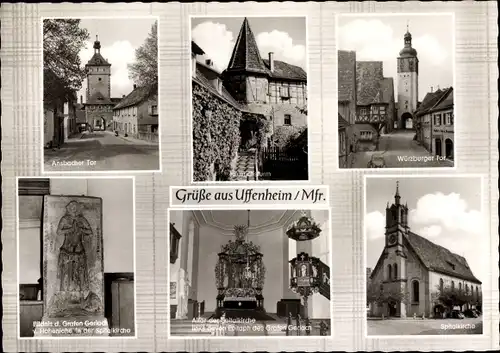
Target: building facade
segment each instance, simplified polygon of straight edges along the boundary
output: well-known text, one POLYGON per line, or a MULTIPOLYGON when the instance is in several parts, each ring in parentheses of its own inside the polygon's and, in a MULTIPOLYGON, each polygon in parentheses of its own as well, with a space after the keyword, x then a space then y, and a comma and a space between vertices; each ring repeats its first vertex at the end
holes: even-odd
POLYGON ((386 223, 385 246, 379 259, 369 278, 369 282, 375 292, 379 291, 379 297, 387 299, 380 301, 373 300, 370 304, 370 316, 386 316, 405 317, 409 316, 440 317, 456 307, 450 305, 444 300, 447 290, 461 295, 467 301, 460 304, 460 309, 472 308, 481 306, 481 283, 473 274, 465 258, 446 249, 411 231, 408 221, 409 208, 402 204, 398 188, 396 188, 395 201, 391 206, 387 205, 386 212, 386 223))
POLYGON ((394 94, 394 83, 392 78, 383 77, 383 63, 378 61, 356 61, 356 53, 352 51, 340 51, 338 53, 338 78, 339 82, 338 89, 339 131, 339 167, 349 167, 352 153, 360 151, 370 151, 376 149, 377 141, 381 133, 387 133, 392 131, 394 126, 395 107, 394 94))
POLYGON ((417 51, 412 46, 412 37, 408 29, 404 36, 404 48, 399 52, 397 71, 398 75, 397 94, 397 129, 415 129, 414 124, 414 114, 417 109, 418 101, 418 64, 417 51))
POLYGON ((113 127, 114 131, 121 135, 128 136, 143 140, 158 142, 158 103, 156 87, 151 86, 137 87, 135 84, 133 91, 119 102, 113 109, 113 127))
POLYGON ((430 108, 432 132, 431 130, 432 147, 433 147, 431 151, 433 155, 443 157, 450 160, 454 160, 454 107, 453 88, 447 88, 440 99, 431 110, 430 108))
POLYGON ((338 51, 338 137, 339 141, 338 146, 339 164, 339 168, 349 168, 352 163, 354 151, 355 153, 356 139, 354 125, 356 121, 356 54, 354 51, 338 51))
POLYGON ((373 150, 376 148, 377 141, 381 133, 392 131, 394 112, 395 112, 394 91, 394 84, 392 78, 387 78, 383 76, 383 63, 376 61, 358 61, 356 64, 356 74, 357 94, 355 134, 357 135, 357 149, 362 151, 373 150))
POLYGON ((417 132, 417 140, 430 152, 435 156, 444 157, 450 160, 454 160, 454 104, 453 87, 442 89, 427 93, 418 109, 415 113, 415 120, 421 127, 417 132))
POLYGON ((111 124, 113 117, 113 107, 115 103, 111 99, 111 64, 100 54, 101 44, 96 35, 96 40, 94 43, 94 54, 85 67, 87 72, 87 86, 85 107, 86 117, 86 121, 93 129, 102 130, 106 130, 111 124))
POLYGON ((250 112, 264 115, 271 123, 273 130, 284 127, 288 131, 307 126, 307 116, 304 112, 307 108, 307 74, 303 68, 274 59, 274 54, 269 52, 267 60, 262 58, 253 33, 250 27, 249 21, 245 18, 242 25, 227 68, 222 74, 223 84, 236 101, 245 106, 250 112))

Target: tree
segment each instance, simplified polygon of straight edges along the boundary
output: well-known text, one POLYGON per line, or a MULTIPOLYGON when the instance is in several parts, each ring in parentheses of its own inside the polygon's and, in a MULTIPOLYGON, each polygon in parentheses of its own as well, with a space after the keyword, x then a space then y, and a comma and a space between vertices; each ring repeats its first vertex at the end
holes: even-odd
POLYGON ((158 81, 158 44, 157 25, 157 21, 151 26, 151 30, 143 45, 136 49, 135 54, 136 58, 136 62, 128 65, 129 74, 129 78, 133 80, 138 86, 152 86, 157 87, 158 81))
POLYGON ((49 102, 71 92, 77 91, 82 87, 82 83, 86 75, 85 69, 81 65, 81 61, 79 55, 81 49, 85 47, 86 42, 89 38, 89 34, 87 30, 79 27, 80 20, 76 19, 45 19, 43 22, 43 58, 44 80, 44 101, 49 102))
POLYGON ((449 286, 444 287, 441 289, 438 285, 437 291, 435 295, 436 300, 440 303, 450 311, 454 309, 452 308, 458 305, 461 309, 465 304, 474 302, 474 299, 472 293, 466 293, 463 289, 459 289, 453 288, 449 286))
POLYGON ((403 289, 393 286, 387 285, 383 287, 377 286, 374 282, 370 282, 367 287, 367 303, 375 303, 378 305, 400 303, 398 302, 408 303, 408 295, 403 289))

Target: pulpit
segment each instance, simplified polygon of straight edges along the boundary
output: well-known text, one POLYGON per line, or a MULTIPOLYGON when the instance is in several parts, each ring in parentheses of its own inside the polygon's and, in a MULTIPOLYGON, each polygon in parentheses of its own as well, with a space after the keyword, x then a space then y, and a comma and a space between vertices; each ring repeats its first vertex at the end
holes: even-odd
POLYGON ((225 309, 240 309, 264 311, 264 298, 262 293, 265 275, 265 267, 262 260, 263 256, 260 251, 260 247, 247 240, 248 228, 245 226, 235 226, 234 233, 236 237, 235 241, 231 240, 226 244, 222 246, 221 251, 218 255, 219 258, 215 270, 216 282, 218 293, 217 298, 217 314, 220 315, 225 309))

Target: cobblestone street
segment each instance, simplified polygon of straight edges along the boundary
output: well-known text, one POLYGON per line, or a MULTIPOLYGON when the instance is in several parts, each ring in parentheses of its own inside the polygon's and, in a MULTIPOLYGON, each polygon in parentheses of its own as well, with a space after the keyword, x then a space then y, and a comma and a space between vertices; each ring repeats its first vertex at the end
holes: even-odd
POLYGON ((380 156, 384 160, 386 168, 419 168, 442 167, 453 167, 453 161, 449 160, 438 160, 437 156, 433 156, 425 148, 412 139, 416 133, 413 131, 396 131, 392 133, 380 136, 379 151, 361 152, 354 153, 352 168, 367 168, 372 157, 379 159, 380 156))
POLYGON ((67 140, 60 149, 44 149, 44 165, 45 171, 112 171, 123 170, 132 171, 149 170, 153 171, 159 169, 159 144, 151 143, 145 141, 135 140, 131 138, 117 137, 111 132, 105 131, 95 131, 92 133, 85 133, 74 137, 67 140))

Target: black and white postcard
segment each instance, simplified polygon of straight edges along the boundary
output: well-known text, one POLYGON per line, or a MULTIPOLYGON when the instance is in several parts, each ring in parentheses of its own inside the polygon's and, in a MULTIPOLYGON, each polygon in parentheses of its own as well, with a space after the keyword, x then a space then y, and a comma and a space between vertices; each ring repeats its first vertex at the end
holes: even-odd
POLYGON ((306 17, 223 17, 219 18, 193 17, 191 21, 192 95, 193 177, 193 182, 222 181, 246 181, 309 180, 308 160, 307 57, 306 17))
POLYGON ((330 298, 331 258, 328 210, 265 210, 261 209, 243 210, 179 210, 171 209, 169 213, 170 231, 170 337, 197 337, 202 338, 220 336, 231 338, 252 336, 293 337, 331 336, 331 305, 330 298))
POLYGON ((339 168, 355 169, 372 168, 417 168, 454 167, 454 116, 454 18, 452 14, 417 14, 365 15, 338 15, 338 148, 339 168))
POLYGON ((160 171, 158 83, 158 18, 129 18, 115 19, 44 18, 43 23, 43 166, 44 172, 121 171, 160 171))
POLYGON ((18 178, 18 232, 19 334, 20 338, 56 338, 135 337, 135 292, 134 275, 135 271, 134 210, 134 181, 133 177, 113 178, 18 178))
POLYGON ((366 288, 367 336, 444 335, 483 334, 483 285, 489 276, 486 264, 488 240, 485 221, 481 210, 482 198, 482 178, 478 176, 436 176, 400 177, 385 176, 381 177, 366 177, 365 182, 366 193, 364 222, 366 242, 366 288))

